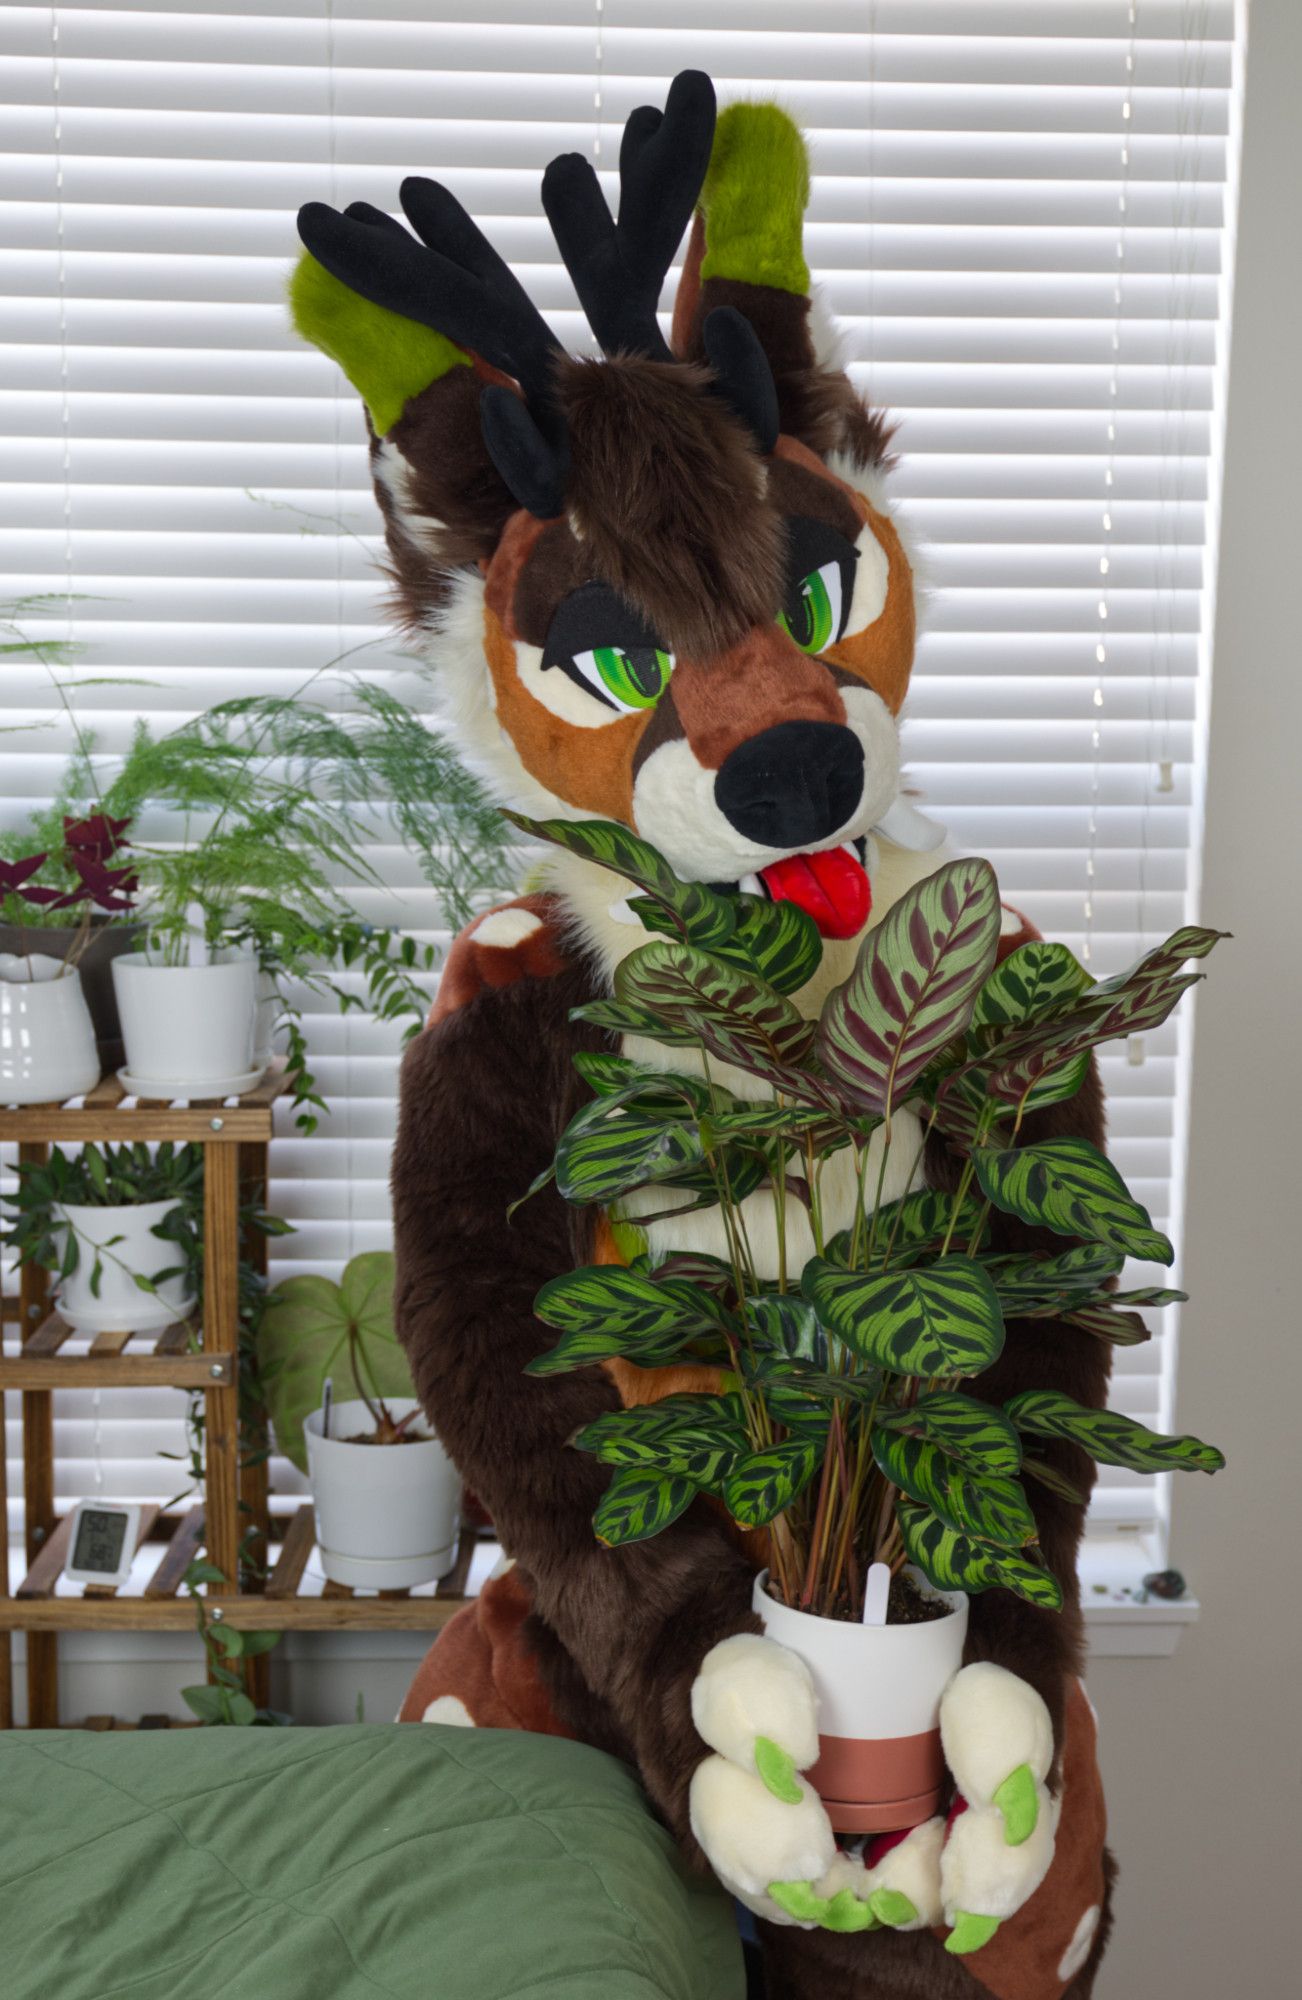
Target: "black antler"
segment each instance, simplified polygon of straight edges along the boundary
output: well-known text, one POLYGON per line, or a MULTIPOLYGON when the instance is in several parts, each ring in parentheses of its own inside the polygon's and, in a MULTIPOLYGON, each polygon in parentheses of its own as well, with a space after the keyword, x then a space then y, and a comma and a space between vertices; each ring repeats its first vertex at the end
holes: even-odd
POLYGON ((300 237, 311 254, 339 280, 369 300, 438 331, 519 382, 528 406, 509 390, 490 385, 481 398, 482 428, 489 453, 511 492, 529 511, 548 519, 562 510, 567 458, 563 423, 552 398, 552 362, 560 344, 508 267, 458 201, 440 184, 414 177, 403 182, 399 198, 420 243, 392 218, 366 203, 353 204, 341 214, 321 203, 306 204, 297 217, 300 237))
POLYGON ((618 223, 613 221, 592 164, 579 154, 562 155, 548 166, 541 186, 544 209, 587 318, 605 353, 625 351, 664 361, 672 358, 655 316, 662 284, 696 204, 709 162, 715 119, 715 93, 710 79, 701 72, 684 71, 672 81, 663 112, 648 106, 635 109, 626 123, 620 150, 620 199, 618 223))

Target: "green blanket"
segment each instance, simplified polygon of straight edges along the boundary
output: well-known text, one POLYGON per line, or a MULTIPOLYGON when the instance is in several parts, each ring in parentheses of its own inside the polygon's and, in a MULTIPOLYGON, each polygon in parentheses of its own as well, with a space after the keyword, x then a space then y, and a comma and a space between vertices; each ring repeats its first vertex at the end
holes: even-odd
POLYGON ((530 1734, 426 1725, 119 1733, 41 1732, 0 1734, 0 1993, 8 2000, 438 2000, 741 2000, 744 1982, 730 1905, 715 1885, 689 1877, 627 1768, 588 1747, 530 1734))

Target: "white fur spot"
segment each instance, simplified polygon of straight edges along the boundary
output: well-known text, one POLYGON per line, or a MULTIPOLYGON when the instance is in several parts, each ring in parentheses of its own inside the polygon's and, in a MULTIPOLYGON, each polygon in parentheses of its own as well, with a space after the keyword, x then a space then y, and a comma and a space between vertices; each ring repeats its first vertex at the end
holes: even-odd
POLYGON ((1006 906, 1001 906, 1000 933, 1001 937, 1010 937, 1019 934, 1025 927, 1024 920, 1020 914, 1006 906))
POLYGON ((704 1741, 746 1772, 753 1771, 755 1738, 765 1736, 792 1756, 798 1769, 814 1764, 818 1755, 817 1704, 810 1669, 794 1652, 757 1634, 737 1634, 715 1645, 705 1657, 693 1685, 691 1699, 693 1721, 704 1741))
POLYGON ((523 909, 510 907, 489 912, 474 929, 473 936, 476 944, 502 949, 514 948, 543 927, 541 920, 535 913, 523 909))
POLYGON ((856 542, 857 560, 855 567, 853 592, 844 636, 848 639, 863 633, 880 618, 886 605, 889 583, 889 561, 886 551, 869 524, 865 524, 856 542))
POLYGON ((457 1696, 443 1695, 430 1702, 422 1713, 421 1722, 472 1728, 476 1726, 464 1703, 457 1696))
POLYGON ((951 1682, 941 1702, 941 1735, 946 1762, 969 1806, 987 1806, 1003 1781, 1022 1764, 1029 1765, 1036 1781, 1042 1783, 1053 1759, 1052 1723, 1043 1699, 1025 1680, 990 1662, 978 1662, 961 1669, 951 1682))
POLYGON ((1065 1981, 1071 1979, 1080 1971, 1089 1955, 1101 1916, 1101 1906, 1095 1905, 1088 1908, 1082 1915, 1057 1968, 1057 1977, 1065 1981))

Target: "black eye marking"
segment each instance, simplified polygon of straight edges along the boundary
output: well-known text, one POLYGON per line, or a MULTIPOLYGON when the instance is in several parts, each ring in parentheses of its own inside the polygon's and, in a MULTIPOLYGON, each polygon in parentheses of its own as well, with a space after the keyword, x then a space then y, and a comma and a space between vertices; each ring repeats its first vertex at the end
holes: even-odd
POLYGON ((552 617, 543 651, 542 669, 557 667, 585 691, 619 714, 638 713, 653 708, 667 686, 673 667, 673 656, 637 612, 604 583, 593 581, 579 587, 562 600, 552 617))
POLYGON ((843 637, 852 601, 858 551, 835 527, 814 517, 792 516, 787 518, 788 552, 784 598, 777 621, 804 653, 817 654, 843 637))

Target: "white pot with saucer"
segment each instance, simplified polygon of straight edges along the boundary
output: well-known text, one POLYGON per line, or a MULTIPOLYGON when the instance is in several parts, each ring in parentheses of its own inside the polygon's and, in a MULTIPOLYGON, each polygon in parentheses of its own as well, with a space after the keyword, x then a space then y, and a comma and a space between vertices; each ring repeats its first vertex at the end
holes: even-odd
POLYGON ((129 1093, 149 1097, 226 1097, 254 1087, 267 1067, 254 1059, 257 965, 253 955, 232 949, 216 953, 210 963, 160 964, 144 952, 127 953, 113 960, 113 974, 126 1052, 126 1066, 118 1075, 129 1093))

